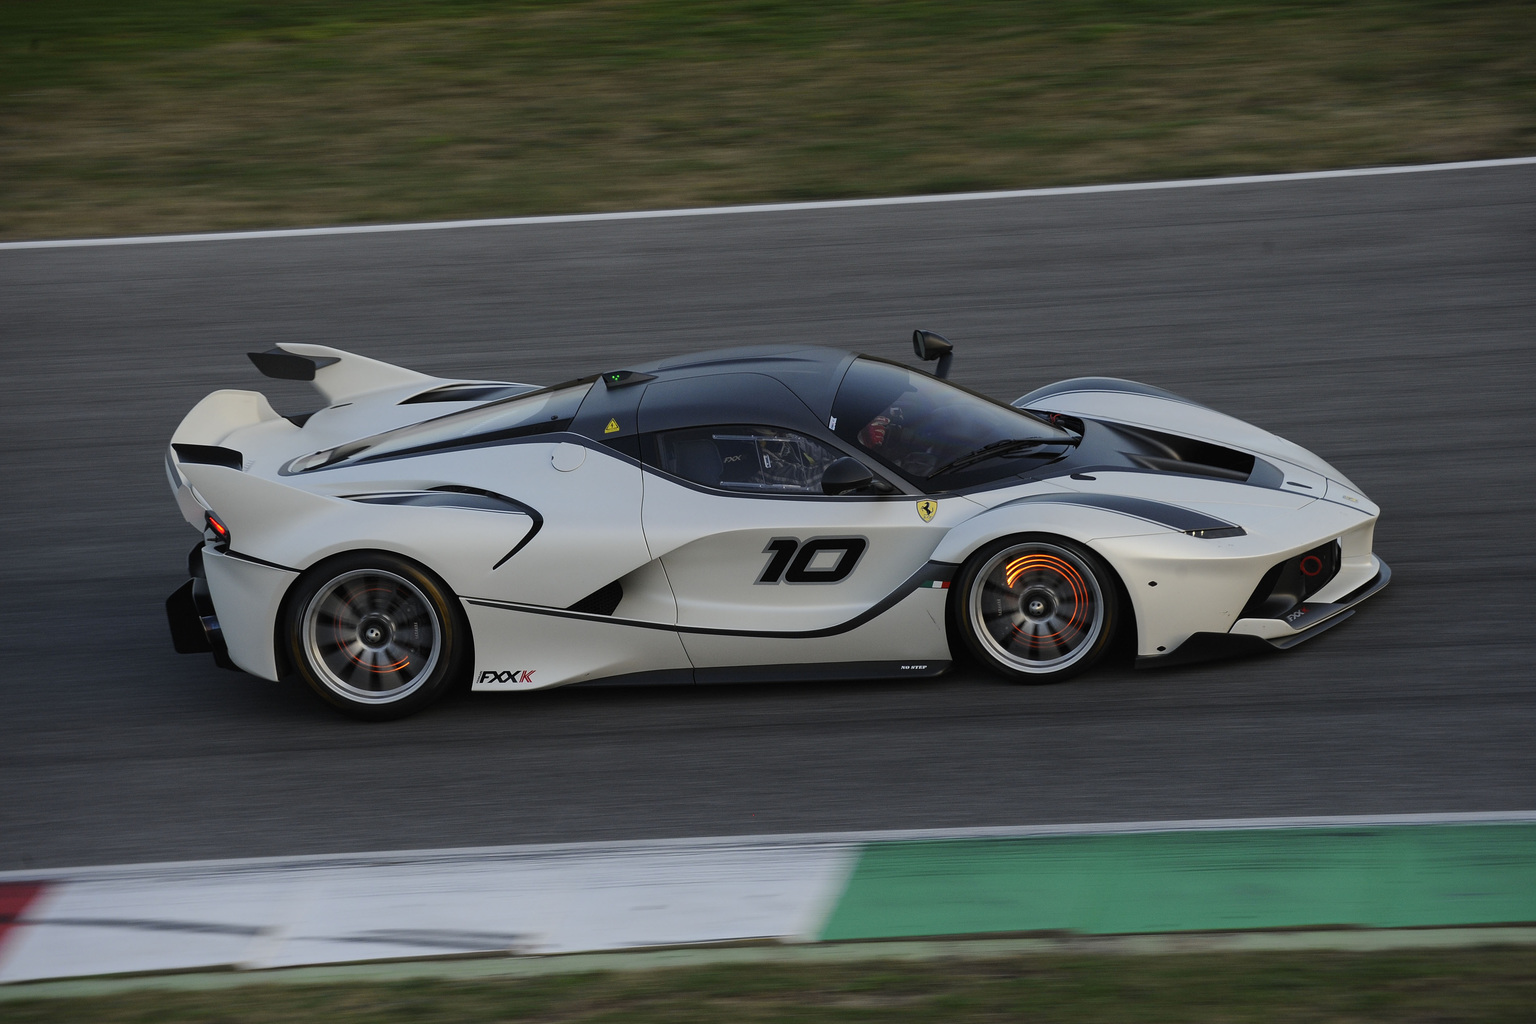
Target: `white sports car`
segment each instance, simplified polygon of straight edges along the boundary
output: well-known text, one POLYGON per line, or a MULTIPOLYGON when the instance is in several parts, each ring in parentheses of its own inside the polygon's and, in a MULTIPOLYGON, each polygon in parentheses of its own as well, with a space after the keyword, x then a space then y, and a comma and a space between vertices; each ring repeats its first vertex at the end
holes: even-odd
POLYGON ((182 514, 204 537, 190 555, 190 580, 166 602, 175 647, 272 680, 294 671, 333 706, 367 719, 408 715, 467 677, 475 690, 525 690, 578 683, 840 679, 939 675, 961 652, 1019 681, 1059 680, 1092 666, 1118 634, 1147 665, 1295 645, 1342 621, 1390 577, 1371 549, 1378 508, 1326 461, 1274 435, 1155 387, 1107 378, 1069 379, 1003 404, 945 381, 952 347, 937 334, 914 334, 917 357, 938 362, 936 375, 892 361, 811 346, 725 350, 662 360, 550 386, 437 378, 330 348, 289 343, 250 357, 266 376, 313 381, 327 404, 307 416, 281 417, 257 391, 218 390, 196 405, 173 434, 166 470, 182 514))

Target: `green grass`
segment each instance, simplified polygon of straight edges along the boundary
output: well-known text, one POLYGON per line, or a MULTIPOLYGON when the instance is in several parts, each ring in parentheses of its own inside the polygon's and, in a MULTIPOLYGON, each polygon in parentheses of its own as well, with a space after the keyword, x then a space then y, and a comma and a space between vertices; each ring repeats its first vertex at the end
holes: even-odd
POLYGON ((909 193, 1536 154, 1536 5, 1527 0, 1293 0, 876 0, 860 1, 679 0, 0 0, 0 238, 565 212, 909 193))
POLYGON ((108 997, 0 1003, 0 1023, 122 1024, 192 1022, 244 1024, 325 1021, 329 1024, 411 1024, 544 1021, 686 1024, 690 1022, 941 1022, 1046 1021, 1066 1024, 1312 1022, 1456 1024, 1460 1022, 1529 1022, 1536 1007, 1536 949, 1493 948, 1417 954, 1217 954, 1153 957, 1053 956, 982 960, 821 965, 740 965, 476 982, 421 981, 374 985, 256 986, 212 992, 137 992, 108 997))

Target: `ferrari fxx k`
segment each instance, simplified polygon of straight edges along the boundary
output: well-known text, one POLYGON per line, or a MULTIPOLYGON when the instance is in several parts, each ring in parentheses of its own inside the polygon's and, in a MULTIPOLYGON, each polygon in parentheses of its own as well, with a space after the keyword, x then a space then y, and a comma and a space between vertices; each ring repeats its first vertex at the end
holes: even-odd
POLYGON ((477 690, 524 690, 580 683, 841 679, 939 675, 962 653, 1011 680, 1059 681, 1088 668, 1121 636, 1144 666, 1295 645, 1343 621, 1390 576, 1371 548, 1378 509, 1346 477, 1315 455, 1266 431, 1155 387, 1105 377, 1064 380, 1004 404, 947 381, 951 345, 920 330, 913 350, 938 371, 814 346, 731 349, 636 364, 552 386, 437 378, 328 347, 288 343, 250 357, 266 376, 313 381, 325 405, 303 416, 280 416, 257 391, 218 390, 193 407, 172 436, 165 467, 181 513, 203 536, 190 555, 189 581, 166 602, 175 647, 273 681, 294 672, 330 705, 363 718, 393 718, 419 709, 463 679, 477 690))

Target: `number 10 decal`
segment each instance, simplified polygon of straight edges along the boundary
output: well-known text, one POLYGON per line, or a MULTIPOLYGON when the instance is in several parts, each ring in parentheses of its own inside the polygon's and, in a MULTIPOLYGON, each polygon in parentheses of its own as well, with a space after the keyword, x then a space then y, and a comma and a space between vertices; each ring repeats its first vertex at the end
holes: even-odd
POLYGON ((851 574, 868 546, 867 540, 861 537, 815 538, 802 543, 796 538, 774 538, 764 549, 764 554, 772 554, 756 583, 761 584, 778 584, 781 579, 788 584, 833 584, 841 582, 851 574), (836 553, 836 559, 829 565, 812 566, 817 555, 836 553))

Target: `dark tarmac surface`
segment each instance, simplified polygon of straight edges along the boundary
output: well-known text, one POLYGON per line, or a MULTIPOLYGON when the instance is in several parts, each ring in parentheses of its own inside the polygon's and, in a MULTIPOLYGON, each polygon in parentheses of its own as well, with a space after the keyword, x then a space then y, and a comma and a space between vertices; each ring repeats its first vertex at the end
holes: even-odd
POLYGON ((6 662, 0 674, 0 870, 129 861, 640 837, 1270 815, 1516 810, 1536 805, 1536 166, 1367 178, 923 206, 300 239, 0 252, 0 461, 6 662), (242 354, 281 341, 323 342, 441 374, 550 382, 652 355, 733 344, 808 340, 903 358, 916 325, 956 341, 955 379, 1006 399, 1068 375, 1105 374, 1147 381, 1252 420, 1323 454, 1384 507, 1376 549, 1395 569, 1394 583, 1347 624, 1283 656, 1150 673, 1112 666, 1066 686, 1024 689, 967 669, 933 681, 464 695, 407 721, 371 726, 340 718, 296 686, 248 678, 172 652, 161 612, 196 535, 177 516, 162 472, 162 449, 180 416, 209 389, 264 388, 285 413, 314 407, 307 386, 259 378, 242 354))

